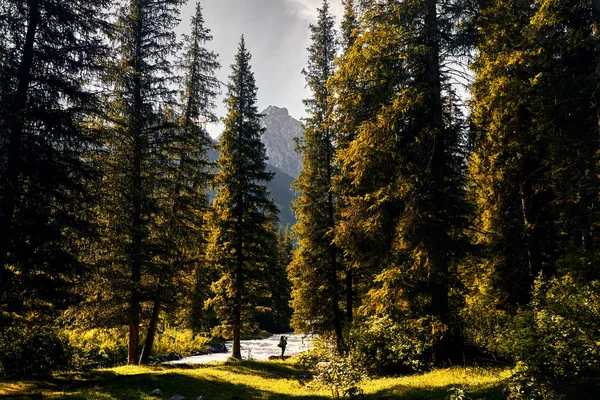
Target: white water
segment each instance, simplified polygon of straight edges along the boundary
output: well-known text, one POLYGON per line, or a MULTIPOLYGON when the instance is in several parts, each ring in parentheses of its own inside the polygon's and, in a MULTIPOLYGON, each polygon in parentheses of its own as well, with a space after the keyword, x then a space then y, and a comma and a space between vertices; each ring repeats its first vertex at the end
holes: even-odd
MULTIPOLYGON (((281 349, 277 345, 280 340, 281 334, 277 334, 264 339, 252 340, 241 340, 241 353, 243 359, 252 358, 258 360, 268 360, 269 356, 281 356, 281 349)), ((201 364, 216 361, 225 361, 231 356, 232 348, 232 341, 227 341, 226 346, 229 352, 186 357, 176 361, 167 362, 170 364, 201 364)), ((305 351, 309 350, 312 336, 307 336, 290 333, 282 334, 287 337, 287 344, 284 356, 293 356, 305 351)))

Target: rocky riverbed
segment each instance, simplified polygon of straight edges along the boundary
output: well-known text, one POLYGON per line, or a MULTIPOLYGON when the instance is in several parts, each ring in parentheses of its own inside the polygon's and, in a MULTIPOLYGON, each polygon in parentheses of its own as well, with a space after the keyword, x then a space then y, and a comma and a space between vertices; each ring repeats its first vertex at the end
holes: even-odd
MULTIPOLYGON (((250 340, 241 340, 241 352, 244 359, 267 360, 272 356, 281 356, 281 350, 277 345, 279 342, 281 334, 277 334, 264 339, 250 340)), ((232 342, 229 341, 224 343, 228 352, 192 356, 173 361, 167 362, 170 364, 199 364, 217 361, 225 361, 231 356, 232 342)), ((312 336, 307 336, 290 333, 282 334, 288 338, 285 356, 293 356, 310 349, 312 336)))

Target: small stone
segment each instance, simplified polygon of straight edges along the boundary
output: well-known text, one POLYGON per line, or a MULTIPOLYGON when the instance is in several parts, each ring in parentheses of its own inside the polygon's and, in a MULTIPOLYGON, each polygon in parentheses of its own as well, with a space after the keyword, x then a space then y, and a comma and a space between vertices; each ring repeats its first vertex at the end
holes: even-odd
POLYGON ((151 392, 151 396, 160 397, 164 396, 163 395, 162 391, 161 390, 157 388, 158 389, 156 389, 151 392))
POLYGON ((325 369, 329 368, 330 364, 330 362, 320 362, 315 365, 316 369, 325 369))
POLYGON ((173 395, 170 400, 186 400, 186 398, 182 396, 178 395, 173 395))

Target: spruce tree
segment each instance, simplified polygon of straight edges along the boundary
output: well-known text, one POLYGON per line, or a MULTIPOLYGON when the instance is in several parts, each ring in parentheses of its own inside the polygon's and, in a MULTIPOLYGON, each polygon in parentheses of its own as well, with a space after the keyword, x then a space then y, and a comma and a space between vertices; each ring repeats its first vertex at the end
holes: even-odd
POLYGON ((214 201, 208 252, 209 261, 219 270, 220 279, 212 285, 215 296, 210 302, 216 311, 223 328, 233 331, 232 358, 241 359, 240 341, 242 328, 253 323, 259 300, 268 296, 267 278, 266 274, 270 260, 269 248, 275 240, 275 233, 272 229, 272 221, 277 211, 265 184, 272 179, 272 173, 266 172, 266 150, 260 138, 265 129, 261 127, 261 118, 256 105, 257 87, 250 66, 251 56, 242 37, 229 79, 227 103, 228 113, 224 120, 225 128, 219 140, 220 155, 217 161, 219 171, 215 179, 217 195, 214 201))
POLYGON ((451 89, 441 68, 448 47, 441 39, 447 36, 444 6, 435 0, 424 0, 414 2, 387 1, 364 4, 360 24, 360 32, 340 65, 335 82, 352 82, 353 90, 346 96, 337 96, 338 108, 347 115, 356 110, 344 125, 353 129, 356 135, 347 146, 337 151, 342 175, 346 177, 351 188, 344 198, 337 240, 359 270, 372 272, 373 280, 361 305, 361 314, 389 316, 399 322, 427 326, 431 333, 433 362, 442 363, 447 360, 452 332, 450 306, 452 267, 458 253, 465 213, 463 164, 459 142, 461 127, 451 89))
POLYGON ((596 107, 598 82, 592 5, 577 1, 560 2, 539 1, 490 1, 481 9, 476 24, 481 35, 477 41, 478 56, 473 64, 475 79, 471 106, 474 131, 472 137, 473 153, 469 161, 469 170, 478 228, 472 236, 481 249, 481 257, 465 265, 465 274, 473 276, 478 271, 478 279, 469 279, 466 315, 485 315, 468 337, 488 339, 482 345, 496 351, 493 337, 481 335, 485 328, 489 332, 502 327, 503 322, 530 303, 535 280, 570 273, 586 280, 597 279, 595 232, 598 226, 598 214, 593 207, 599 184, 597 174, 592 172, 597 167, 599 143, 596 107), (491 331, 488 326, 488 321, 500 321, 491 331))
POLYGON ((171 310, 188 305, 182 299, 189 298, 193 289, 181 293, 181 288, 185 288, 195 273, 207 272, 198 269, 204 267, 205 261, 202 257, 205 251, 205 215, 208 205, 208 195, 207 191, 212 172, 207 153, 213 142, 205 128, 206 123, 213 123, 218 120, 214 113, 215 101, 220 85, 215 76, 216 69, 220 68, 216 53, 207 50, 205 46, 212 38, 209 30, 205 28, 200 3, 197 3, 195 13, 191 19, 191 33, 184 36, 184 53, 179 67, 184 75, 181 99, 176 111, 180 116, 171 128, 167 174, 168 184, 164 191, 165 195, 163 199, 167 213, 162 225, 162 262, 158 271, 151 315, 140 362, 147 364, 152 348, 160 311, 168 306, 171 310))
POLYGON ((308 49, 309 55, 308 65, 304 72, 307 84, 312 93, 312 97, 304 101, 308 115, 304 122, 306 128, 301 146, 302 156, 302 170, 293 187, 300 193, 294 205, 298 223, 293 227, 300 247, 295 251, 289 274, 293 284, 292 298, 294 313, 292 321, 293 327, 304 332, 334 333, 338 352, 343 349, 343 316, 340 304, 342 298, 340 276, 342 272, 341 254, 333 241, 333 233, 337 216, 337 200, 333 191, 334 167, 334 134, 331 122, 332 106, 329 99, 329 91, 326 85, 334 71, 334 60, 337 47, 334 26, 334 20, 329 10, 329 3, 325 0, 320 9, 317 24, 310 25, 312 43, 308 49))
MULTIPOLYGON (((338 70, 328 82, 330 92, 330 101, 334 106, 333 119, 335 130, 336 153, 346 148, 355 137, 356 119, 360 118, 361 112, 354 108, 354 103, 350 102, 344 103, 335 101, 339 98, 344 98, 355 95, 357 88, 352 79, 347 76, 341 76, 338 70)), ((356 7, 353 0, 344 0, 344 16, 341 24, 342 42, 342 53, 336 60, 336 66, 347 62, 350 51, 359 32, 356 7)), ((345 272, 345 286, 346 320, 352 323, 357 294, 357 279, 360 272, 356 270, 356 265, 346 256, 344 260, 345 272)), ((350 194, 352 186, 346 176, 337 173, 334 180, 334 189, 338 196, 338 209, 344 209, 346 196, 350 194)), ((343 240, 339 234, 340 217, 337 219, 334 239, 336 245, 340 246, 343 240)))
POLYGON ((113 90, 107 106, 107 120, 105 124, 105 172, 100 219, 103 227, 103 241, 99 250, 102 268, 99 279, 106 285, 97 285, 102 292, 96 297, 103 303, 99 312, 104 320, 129 325, 128 364, 139 363, 139 333, 143 307, 150 299, 154 284, 163 264, 170 261, 164 254, 163 240, 164 222, 172 210, 163 196, 171 181, 168 169, 173 150, 180 138, 172 136, 182 131, 173 128, 173 119, 164 111, 174 103, 174 84, 176 80, 171 59, 178 49, 174 29, 178 22, 179 7, 184 0, 128 0, 121 3, 116 9, 116 26, 111 38, 116 53, 106 80, 113 90))
POLYGON ((290 328, 290 320, 293 311, 290 306, 291 294, 291 283, 288 277, 287 269, 291 261, 293 246, 291 233, 288 226, 285 231, 281 228, 275 219, 272 224, 272 229, 276 235, 269 251, 271 258, 266 273, 270 290, 270 296, 261 300, 260 305, 264 307, 264 311, 258 315, 257 319, 260 329, 272 333, 282 333, 289 332, 290 328))
POLYGON ((72 285, 74 277, 81 273, 80 245, 90 238, 93 231, 87 213, 93 202, 87 187, 89 183, 96 184, 97 175, 88 150, 96 147, 94 138, 85 122, 99 107, 91 86, 97 79, 98 58, 106 51, 103 36, 105 15, 110 2, 106 0, 78 0, 63 2, 45 0, 7 1, 0 4, 0 113, 0 327, 8 325, 15 315, 25 316, 31 311, 50 316, 71 300, 68 290, 72 285))

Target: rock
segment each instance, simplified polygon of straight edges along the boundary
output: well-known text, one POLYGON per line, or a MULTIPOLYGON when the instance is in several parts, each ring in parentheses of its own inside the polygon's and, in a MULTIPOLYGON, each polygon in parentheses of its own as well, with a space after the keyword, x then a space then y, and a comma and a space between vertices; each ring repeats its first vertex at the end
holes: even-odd
MULTIPOLYGON (((282 360, 281 356, 272 355, 267 358, 270 360, 282 360)), ((292 356, 284 356, 284 358, 283 359, 286 360, 290 358, 292 356)))
POLYGON ((196 400, 202 400, 205 398, 203 397, 205 396, 201 395, 199 396, 198 396, 196 400))
POLYGON ((186 398, 182 396, 178 395, 173 395, 170 400, 186 400, 186 398))
POLYGON ((227 353, 227 349, 225 343, 218 343, 220 344, 215 344, 210 347, 210 353, 227 353))
POLYGON ((315 369, 319 370, 322 369, 326 369, 330 366, 330 362, 320 362, 315 365, 315 369))
POLYGON ((303 136, 304 131, 304 127, 302 123, 290 116, 287 109, 274 106, 269 106, 261 113, 263 114, 262 125, 267 129, 261 137, 261 140, 264 144, 269 163, 295 179, 299 174, 301 169, 301 161, 296 149, 296 143, 294 139, 303 136))
POLYGON ((151 392, 151 396, 159 397, 163 397, 163 394, 161 390, 157 388, 158 389, 156 389, 151 392))

